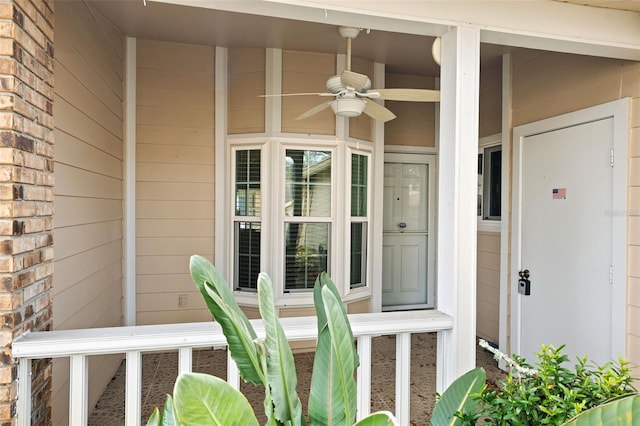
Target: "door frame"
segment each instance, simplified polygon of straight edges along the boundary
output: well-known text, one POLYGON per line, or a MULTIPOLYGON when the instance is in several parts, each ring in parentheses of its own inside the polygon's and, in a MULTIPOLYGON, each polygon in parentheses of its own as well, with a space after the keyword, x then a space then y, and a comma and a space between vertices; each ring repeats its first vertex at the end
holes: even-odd
MULTIPOLYGON (((513 153, 512 198, 511 204, 512 216, 511 254, 508 247, 501 247, 503 260, 512 262, 507 282, 511 290, 510 352, 521 354, 521 298, 516 289, 518 273, 521 267, 521 254, 520 240, 522 228, 522 147, 525 137, 532 136, 603 119, 613 118, 613 160, 615 165, 613 169, 612 240, 612 288, 611 357, 615 360, 618 354, 625 356, 626 314, 626 269, 627 249, 626 245, 627 235, 627 182, 629 99, 625 98, 513 128, 513 153)), ((504 317, 500 319, 504 326, 508 320, 504 317)), ((503 291, 505 300, 501 301, 506 304, 507 292, 503 291)), ((508 206, 503 206, 503 214, 508 206)))
MULTIPOLYGON (((435 253, 436 247, 437 230, 436 226, 437 198, 436 194, 437 188, 437 155, 430 153, 407 153, 385 152, 384 157, 384 163, 390 162, 394 163, 413 164, 428 164, 428 189, 429 193, 428 202, 429 210, 428 214, 427 267, 427 300, 431 302, 426 304, 406 305, 402 305, 402 309, 413 309, 434 308, 436 305, 436 284, 435 280, 436 276, 436 257, 435 253)), ((388 307, 382 306, 383 311, 388 308, 397 308, 397 306, 388 307)), ((380 293, 382 293, 382 285, 380 285, 380 293)), ((384 229, 382 238, 384 239, 384 229)), ((382 263, 382 256, 380 260, 382 263)))

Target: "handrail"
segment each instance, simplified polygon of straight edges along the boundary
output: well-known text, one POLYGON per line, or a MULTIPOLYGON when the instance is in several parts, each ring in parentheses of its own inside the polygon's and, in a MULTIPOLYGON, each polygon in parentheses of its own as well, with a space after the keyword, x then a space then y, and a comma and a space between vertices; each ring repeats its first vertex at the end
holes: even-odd
MULTIPOLYGON (((72 355, 99 355, 121 353, 133 350, 148 351, 170 350, 185 347, 197 348, 215 346, 226 346, 226 341, 217 322, 198 322, 190 323, 151 325, 50 331, 46 332, 29 332, 15 339, 12 346, 13 358, 47 358, 64 357, 72 355)), ((403 333, 432 332, 445 330, 453 328, 453 318, 436 310, 388 312, 348 315, 354 336, 369 335, 383 335, 403 333)), ((316 316, 280 318, 287 340, 295 341, 317 339, 316 316)), ((250 320, 259 338, 264 338, 264 328, 261 320, 250 320)))
MULTIPOLYGON (((141 371, 140 366, 143 352, 179 350, 179 371, 191 371, 192 348, 225 347, 227 343, 218 323, 212 322, 189 323, 34 332, 27 333, 17 338, 12 346, 13 357, 20 360, 18 371, 17 425, 26 425, 30 424, 31 398, 31 360, 45 358, 68 357, 70 361, 70 375, 69 416, 71 425, 86 425, 88 420, 87 395, 88 391, 87 376, 88 356, 111 354, 125 354, 127 362, 125 409, 125 421, 127 425, 140 425, 141 371)), ((409 377, 411 354, 411 333, 440 332, 453 329, 453 317, 435 310, 392 312, 348 315, 354 336, 357 340, 361 364, 357 372, 358 419, 368 414, 371 396, 371 337, 385 335, 396 335, 396 416, 400 424, 408 424, 409 414, 409 377)), ((317 339, 316 316, 280 318, 287 339, 293 341, 317 339)), ((234 362, 229 357, 227 380, 234 387, 239 387, 239 375, 234 362)), ((264 328, 262 320, 250 320, 258 337, 264 338, 264 328)), ((437 375, 442 372, 441 357, 446 357, 445 348, 441 347, 438 353, 437 375)))

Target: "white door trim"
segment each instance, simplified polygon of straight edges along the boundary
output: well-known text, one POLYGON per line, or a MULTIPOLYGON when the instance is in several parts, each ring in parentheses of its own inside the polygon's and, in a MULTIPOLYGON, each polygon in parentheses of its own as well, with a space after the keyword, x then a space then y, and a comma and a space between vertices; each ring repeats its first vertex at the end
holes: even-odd
MULTIPOLYGON (((627 197, 627 155, 629 100, 625 98, 589 108, 513 128, 513 135, 512 231, 510 283, 511 293, 511 321, 510 352, 519 354, 521 349, 520 322, 521 298, 516 290, 517 274, 521 267, 520 237, 522 226, 521 198, 522 194, 522 142, 527 137, 602 119, 613 118, 614 133, 613 138, 614 153, 613 186, 613 199, 612 254, 613 272, 612 295, 612 333, 611 337, 612 359, 617 359, 618 354, 625 355, 625 340, 626 324, 625 320, 626 304, 626 244, 627 230, 626 225, 627 197)), ((508 251, 503 247, 501 256, 507 261, 508 251)), ((507 318, 503 317, 500 321, 506 324, 507 318)))
MULTIPOLYGON (((437 224, 436 220, 437 200, 436 193, 437 189, 436 182, 437 177, 436 170, 437 159, 435 154, 426 154, 418 153, 406 154, 385 152, 384 159, 385 163, 390 162, 410 164, 428 164, 428 189, 429 193, 428 200, 429 209, 428 220, 427 262, 427 296, 428 304, 395 306, 384 306, 383 310, 399 308, 406 309, 421 309, 427 307, 432 309, 435 305, 435 294, 436 280, 435 282, 436 258, 435 254, 436 248, 437 224)), ((382 293, 382 285, 380 285, 380 291, 382 293)))

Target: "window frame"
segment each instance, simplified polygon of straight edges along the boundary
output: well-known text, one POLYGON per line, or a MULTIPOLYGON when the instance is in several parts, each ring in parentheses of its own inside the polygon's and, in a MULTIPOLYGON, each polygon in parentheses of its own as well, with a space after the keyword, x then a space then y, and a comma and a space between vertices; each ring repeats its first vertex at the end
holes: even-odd
MULTIPOLYGON (((332 278, 345 302, 371 296, 372 264, 372 227, 371 223, 374 144, 369 142, 316 138, 270 137, 228 138, 229 150, 228 163, 231 174, 226 196, 229 218, 227 223, 233 225, 236 221, 244 219, 235 215, 235 159, 237 150, 260 149, 262 209, 261 226, 261 271, 267 272, 272 279, 276 304, 280 306, 305 306, 313 304, 313 290, 301 290, 285 291, 285 223, 329 223, 329 251, 327 260, 332 278), (287 149, 331 151, 331 198, 330 217, 307 217, 285 216, 285 171, 286 153, 287 149), (350 283, 351 203, 351 153, 368 156, 367 183, 367 217, 356 217, 355 221, 366 222, 366 254, 365 285, 351 289, 350 283)), ((226 243, 229 253, 227 262, 231 287, 240 305, 257 306, 256 292, 236 289, 235 279, 236 247, 232 231, 231 236, 226 243)))
MULTIPOLYGON (((480 183, 480 178, 477 186, 482 187, 482 210, 480 215, 477 215, 477 225, 478 231, 491 232, 501 232, 501 226, 502 218, 489 219, 484 217, 484 213, 485 173, 485 165, 486 151, 494 150, 498 148, 502 151, 502 136, 500 133, 485 137, 479 139, 479 143, 478 156, 482 155, 482 186, 480 183)), ((480 170, 478 170, 480 176, 480 170)))

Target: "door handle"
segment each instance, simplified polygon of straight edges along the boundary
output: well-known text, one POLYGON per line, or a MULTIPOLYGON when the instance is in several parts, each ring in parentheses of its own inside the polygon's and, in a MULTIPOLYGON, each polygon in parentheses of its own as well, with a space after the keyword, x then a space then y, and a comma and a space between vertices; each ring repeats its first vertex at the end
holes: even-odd
POLYGON ((401 222, 398 224, 399 228, 403 229, 406 228, 407 224, 405 222, 401 222))
POLYGON ((522 295, 526 296, 530 295, 531 289, 531 283, 529 279, 530 273, 528 269, 525 269, 518 272, 520 278, 518 281, 518 293, 522 295))

